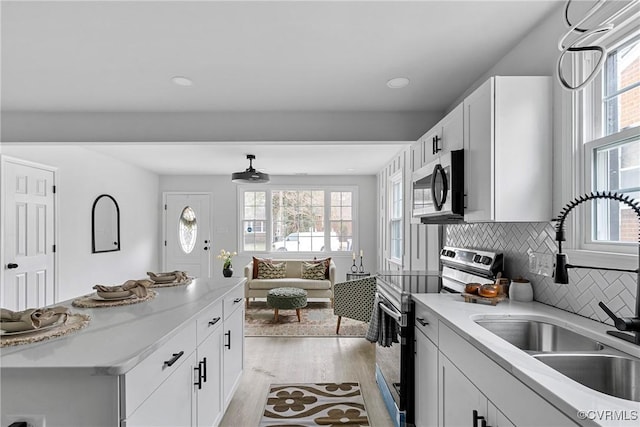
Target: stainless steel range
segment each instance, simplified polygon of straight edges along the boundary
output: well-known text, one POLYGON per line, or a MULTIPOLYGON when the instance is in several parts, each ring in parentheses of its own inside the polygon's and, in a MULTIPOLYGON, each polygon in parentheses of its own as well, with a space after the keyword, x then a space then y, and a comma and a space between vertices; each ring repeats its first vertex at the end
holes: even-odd
POLYGON ((396 427, 414 426, 415 409, 414 394, 414 304, 411 299, 411 293, 461 293, 467 283, 474 282, 484 283, 495 280, 497 273, 502 271, 503 263, 503 255, 495 252, 449 247, 444 247, 440 253, 441 271, 385 271, 377 273, 377 299, 380 310, 386 314, 388 320, 396 323, 396 342, 390 346, 376 345, 376 379, 387 408, 396 427))

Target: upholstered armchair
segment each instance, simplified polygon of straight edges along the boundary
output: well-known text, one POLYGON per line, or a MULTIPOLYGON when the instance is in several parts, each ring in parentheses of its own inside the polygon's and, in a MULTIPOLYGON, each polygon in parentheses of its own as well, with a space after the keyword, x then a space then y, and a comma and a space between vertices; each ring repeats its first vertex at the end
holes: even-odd
POLYGON ((334 314, 338 316, 336 334, 339 334, 339 331, 342 317, 344 317, 365 322, 369 322, 371 317, 375 296, 376 288, 376 277, 367 277, 365 278, 343 282, 334 284, 334 314))

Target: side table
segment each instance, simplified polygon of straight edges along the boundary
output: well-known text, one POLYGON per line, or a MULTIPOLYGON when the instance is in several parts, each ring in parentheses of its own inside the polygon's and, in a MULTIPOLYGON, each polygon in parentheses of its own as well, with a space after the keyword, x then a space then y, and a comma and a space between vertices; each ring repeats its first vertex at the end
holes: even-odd
POLYGON ((349 272, 347 273, 346 274, 346 279, 347 281, 360 279, 361 278, 367 277, 371 275, 369 272, 349 272))

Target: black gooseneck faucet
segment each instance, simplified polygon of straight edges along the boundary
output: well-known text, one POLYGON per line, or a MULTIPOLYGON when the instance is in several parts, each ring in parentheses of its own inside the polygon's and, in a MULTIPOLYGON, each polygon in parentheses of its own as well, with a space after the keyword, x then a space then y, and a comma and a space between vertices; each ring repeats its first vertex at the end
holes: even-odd
POLYGON ((634 270, 630 270, 600 267, 581 266, 568 264, 566 254, 562 253, 562 242, 565 241, 564 228, 564 222, 569 212, 579 205, 589 200, 600 199, 605 199, 614 200, 626 204, 635 212, 640 224, 640 203, 629 197, 619 193, 611 192, 593 192, 578 197, 567 204, 562 210, 556 221, 556 240, 558 243, 558 251, 556 258, 554 277, 555 283, 564 284, 569 284, 568 271, 569 268, 579 268, 629 272, 636 273, 637 277, 636 281, 637 285, 636 293, 635 316, 631 318, 619 318, 600 300, 599 305, 614 322, 616 328, 620 331, 626 331, 634 333, 632 335, 625 332, 611 331, 607 331, 609 334, 633 343, 640 346, 640 234, 638 240, 638 260, 639 264, 638 268, 634 270))

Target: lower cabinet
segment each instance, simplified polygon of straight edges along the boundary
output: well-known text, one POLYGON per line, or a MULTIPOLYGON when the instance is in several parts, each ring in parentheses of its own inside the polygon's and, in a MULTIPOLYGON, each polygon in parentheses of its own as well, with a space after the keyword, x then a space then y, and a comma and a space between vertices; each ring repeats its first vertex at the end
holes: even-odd
POLYGON ((220 326, 199 345, 197 351, 197 364, 194 370, 194 380, 193 384, 196 398, 196 413, 194 426, 203 427, 210 427, 218 424, 223 414, 222 408, 221 363, 222 326, 220 326))
MULTIPOLYGON (((224 408, 226 409, 240 380, 244 365, 244 304, 242 304, 242 297, 239 303, 231 304, 232 309, 231 313, 225 312, 223 344, 223 366, 224 366, 222 378, 223 390, 224 408)), ((225 300, 225 310, 228 306, 225 300)))
POLYGON ((135 411, 126 421, 126 427, 139 426, 170 427, 189 426, 193 425, 193 404, 192 391, 193 379, 192 370, 195 360, 195 352, 191 352, 184 360, 169 376, 135 411))
POLYGON ((575 422, 471 344, 443 322, 427 307, 416 303, 415 342, 415 423, 417 427, 459 427, 505 427, 572 426, 576 426, 575 422))
POLYGON ((507 427, 514 426, 496 406, 472 383, 467 378, 464 374, 442 354, 438 362, 440 382, 439 388, 442 392, 440 405, 438 425, 445 427, 450 426, 455 427, 460 426, 485 427, 507 427))
POLYGON ((415 338, 416 336, 415 353, 415 423, 416 427, 429 427, 436 426, 438 422, 438 349, 436 345, 416 327, 415 338))

